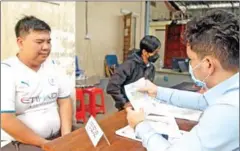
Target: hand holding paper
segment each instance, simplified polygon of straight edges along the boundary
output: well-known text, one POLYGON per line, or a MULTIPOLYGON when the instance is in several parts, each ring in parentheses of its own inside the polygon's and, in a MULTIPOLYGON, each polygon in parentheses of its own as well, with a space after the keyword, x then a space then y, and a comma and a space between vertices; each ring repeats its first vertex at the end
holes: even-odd
POLYGON ((137 91, 139 90, 147 92, 151 94, 155 94, 156 96, 157 90, 157 86, 149 81, 142 78, 137 81, 133 83, 126 85, 125 86, 125 91, 128 98, 134 109, 134 110, 139 111, 141 107, 142 108, 143 108, 145 113, 148 114, 155 114, 159 115, 172 116, 176 118, 187 119, 187 120, 198 121, 202 113, 202 111, 195 110, 184 108, 177 107, 169 104, 167 104, 150 96, 146 93, 141 92, 137 91))
POLYGON ((144 87, 141 87, 137 90, 140 92, 144 93, 144 92, 148 93, 148 95, 152 97, 156 97, 157 93, 157 86, 150 81, 149 80, 145 80, 145 84, 144 87))

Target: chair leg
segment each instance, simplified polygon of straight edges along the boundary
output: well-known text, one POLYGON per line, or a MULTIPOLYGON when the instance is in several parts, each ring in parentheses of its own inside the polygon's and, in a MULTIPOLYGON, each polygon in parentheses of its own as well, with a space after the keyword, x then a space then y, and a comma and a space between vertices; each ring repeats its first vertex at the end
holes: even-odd
POLYGON ((87 122, 86 121, 86 117, 85 106, 84 101, 83 99, 81 107, 82 117, 83 123, 87 122))
POLYGON ((77 121, 82 120, 84 124, 86 122, 86 118, 85 107, 84 98, 82 92, 82 90, 81 92, 79 88, 77 91, 76 89, 76 103, 77 101, 76 106, 77 104, 76 110, 76 114, 75 116, 77 121), (78 102, 80 103, 78 106, 78 102))
POLYGON ((90 112, 93 117, 96 118, 96 98, 95 94, 91 94, 90 97, 90 112))
POLYGON ((101 101, 102 111, 104 115, 106 111, 105 106, 104 93, 101 93, 101 101))
POLYGON ((87 112, 91 113, 91 103, 90 94, 86 93, 85 94, 87 95, 88 99, 88 104, 85 105, 85 111, 87 111, 87 112))

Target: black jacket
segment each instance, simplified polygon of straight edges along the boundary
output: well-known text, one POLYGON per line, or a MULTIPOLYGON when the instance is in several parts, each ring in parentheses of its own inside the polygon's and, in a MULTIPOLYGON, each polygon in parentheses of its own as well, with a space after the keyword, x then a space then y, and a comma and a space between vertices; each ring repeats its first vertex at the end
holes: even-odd
POLYGON ((107 88, 107 93, 111 95, 115 101, 115 107, 119 109, 120 110, 122 110, 125 103, 129 101, 125 93, 124 86, 128 84, 136 81, 143 77, 152 81, 154 80, 155 73, 155 69, 154 65, 150 63, 148 66, 144 63, 139 53, 137 51, 129 56, 127 60, 118 67, 115 72, 110 79, 107 88))

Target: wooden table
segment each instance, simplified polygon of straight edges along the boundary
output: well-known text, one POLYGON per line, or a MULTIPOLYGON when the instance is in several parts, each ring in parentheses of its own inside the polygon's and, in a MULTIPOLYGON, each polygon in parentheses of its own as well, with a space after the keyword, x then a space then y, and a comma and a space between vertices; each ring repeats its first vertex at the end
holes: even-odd
MULTIPOLYGON (((50 142, 43 146, 44 151, 146 151, 146 150, 142 145, 140 142, 136 141, 116 135, 115 132, 117 130, 124 127, 128 124, 126 118, 126 113, 125 111, 121 111, 113 114, 109 116, 98 122, 100 126, 103 130, 105 133, 111 144, 111 146, 109 146, 103 137, 101 139, 96 148, 93 146, 84 128, 80 128, 65 136, 60 138, 58 138, 50 142)), ((189 131, 195 124, 196 126, 196 122, 187 120, 177 119, 177 122, 181 130, 189 131)))

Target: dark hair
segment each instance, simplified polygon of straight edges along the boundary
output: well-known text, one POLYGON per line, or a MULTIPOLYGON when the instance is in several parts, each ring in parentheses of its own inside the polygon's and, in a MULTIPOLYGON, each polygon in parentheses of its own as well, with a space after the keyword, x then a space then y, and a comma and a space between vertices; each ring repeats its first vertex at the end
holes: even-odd
POLYGON ((198 56, 202 59, 208 55, 212 55, 220 61, 222 67, 226 70, 239 68, 239 18, 235 14, 222 10, 215 10, 213 11, 209 11, 205 16, 197 17, 193 18, 192 20, 187 23, 186 28, 184 35, 184 39, 186 43, 190 45, 192 51, 196 52, 198 56))
POLYGON ((140 51, 142 52, 143 49, 150 53, 155 51, 155 50, 161 46, 161 44, 158 38, 154 36, 149 35, 145 35, 147 36, 144 36, 142 40, 140 42, 140 51))
POLYGON ((40 31, 51 31, 51 29, 49 25, 45 22, 33 16, 26 16, 24 17, 18 21, 15 27, 15 33, 16 37, 24 36, 25 35, 29 33, 31 31, 29 30, 40 31))

